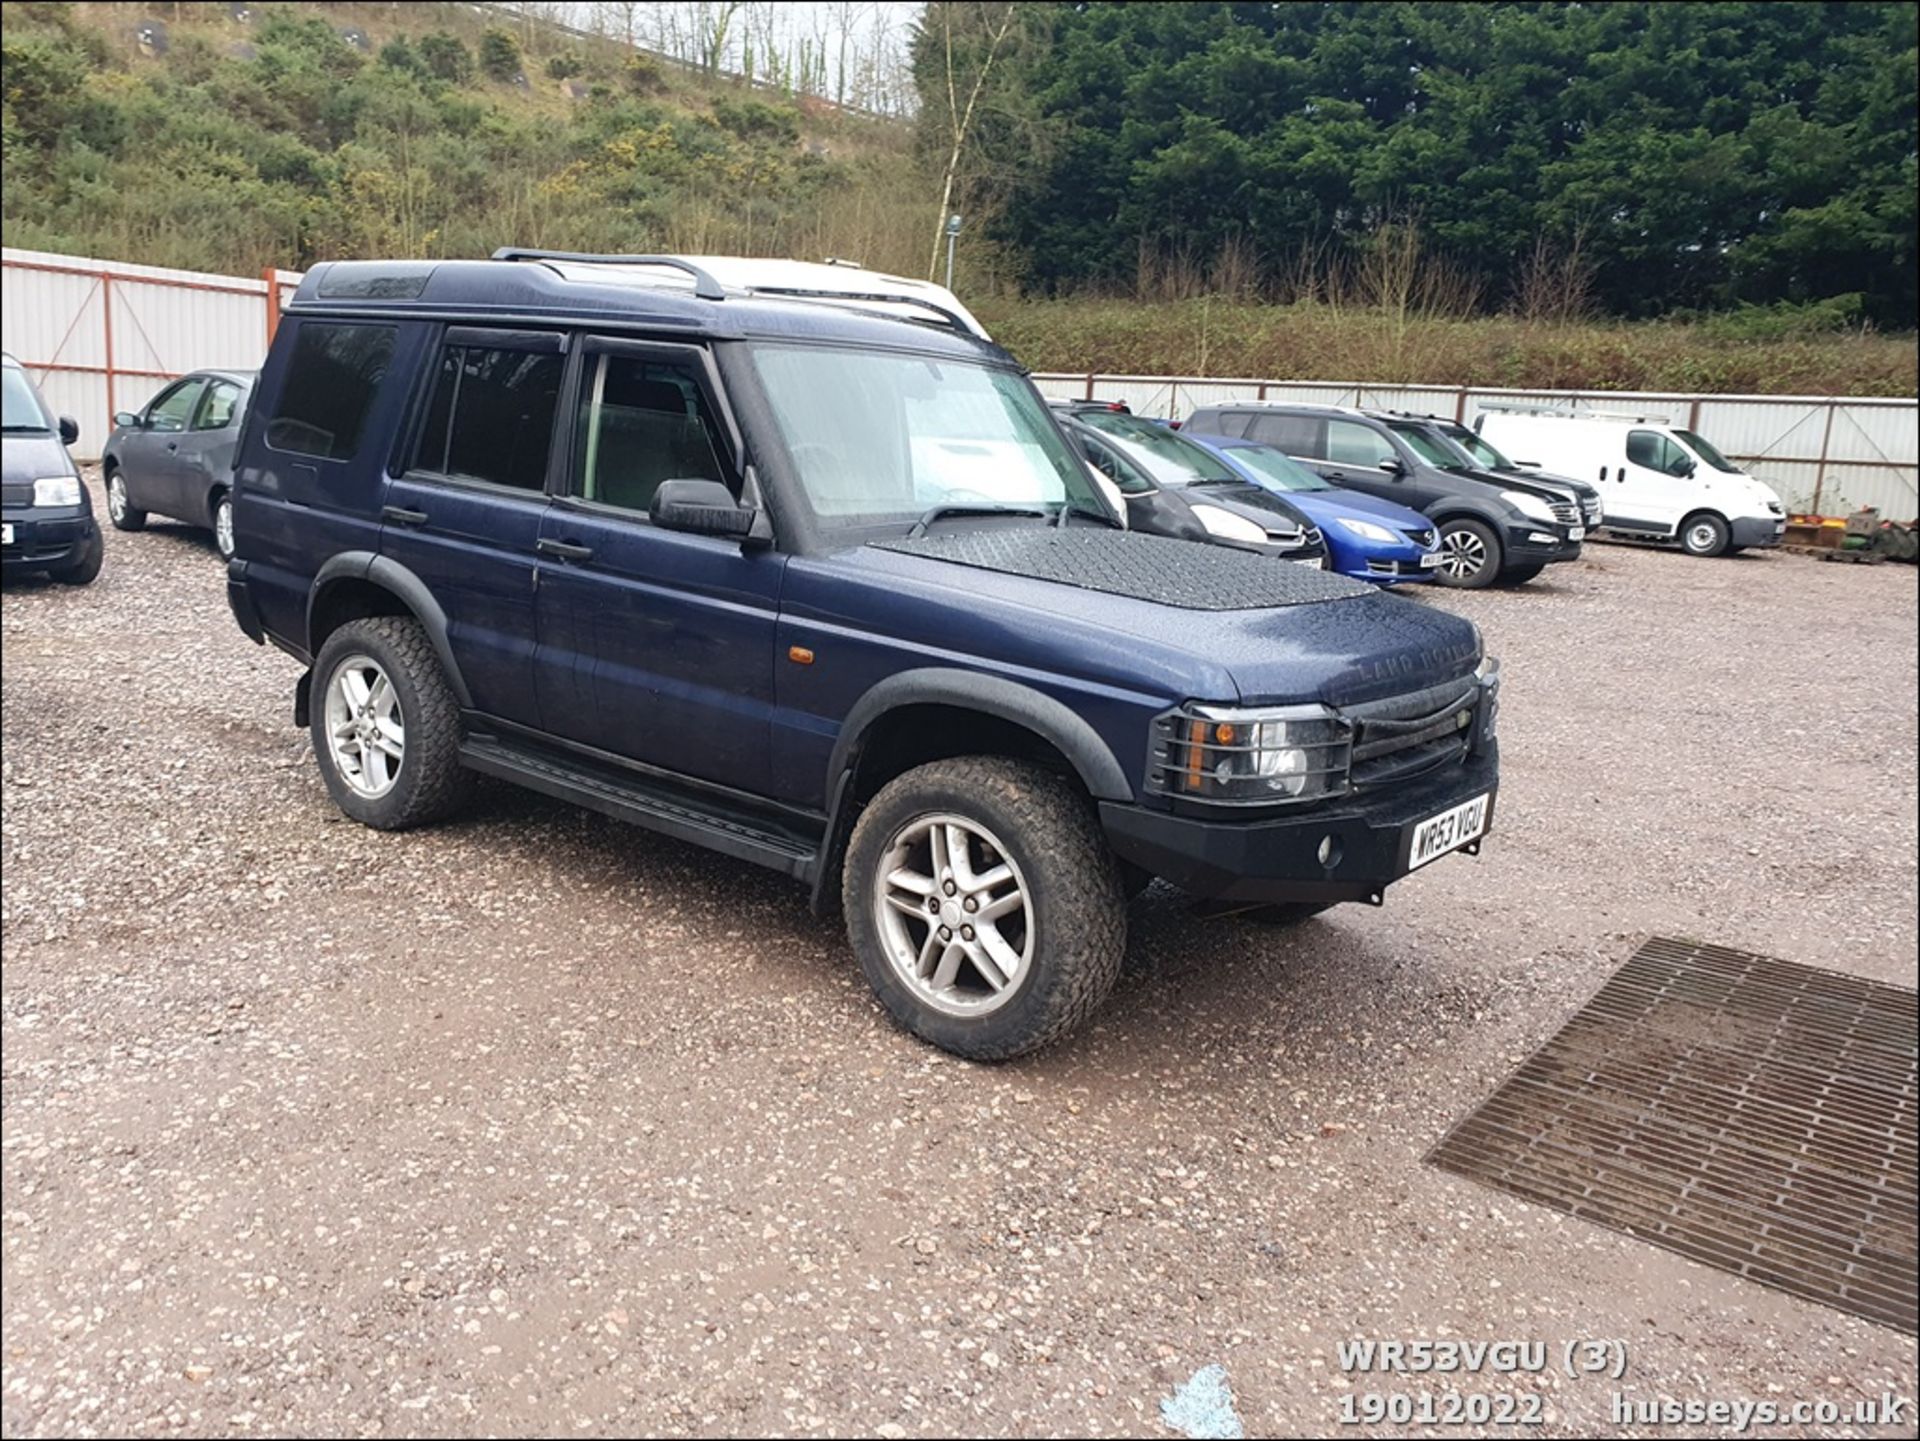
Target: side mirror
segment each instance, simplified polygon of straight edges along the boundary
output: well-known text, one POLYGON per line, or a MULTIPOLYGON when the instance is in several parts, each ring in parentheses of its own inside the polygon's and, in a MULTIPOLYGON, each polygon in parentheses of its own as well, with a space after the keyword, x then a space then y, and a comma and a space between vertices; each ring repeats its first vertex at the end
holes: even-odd
POLYGON ((65 445, 73 445, 79 440, 80 431, 77 423, 71 416, 60 416, 57 423, 60 440, 65 445))
POLYGON ((132 429, 140 428, 142 422, 137 414, 130 412, 117 412, 113 418, 113 422, 116 427, 132 429))
POLYGON ((1682 461, 1680 469, 1675 473, 1682 478, 1692 478, 1697 468, 1695 463, 1691 461, 1682 461))
POLYGON ((754 535, 761 512, 754 508, 740 505, 726 487, 718 481, 702 479, 669 479, 660 484, 651 501, 649 512, 651 521, 661 528, 699 534, 746 539, 754 535))
POLYGON ((1398 458, 1389 457, 1380 462, 1379 469, 1389 474, 1397 476, 1404 476, 1406 467, 1398 458))

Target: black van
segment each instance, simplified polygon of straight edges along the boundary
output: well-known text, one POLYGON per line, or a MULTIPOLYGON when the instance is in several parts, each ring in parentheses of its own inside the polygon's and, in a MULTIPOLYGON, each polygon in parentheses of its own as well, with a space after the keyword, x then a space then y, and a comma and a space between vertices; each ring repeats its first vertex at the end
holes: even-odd
POLYGON ((1581 482, 1522 478, 1480 470, 1463 453, 1430 433, 1424 420, 1388 412, 1278 402, 1202 406, 1185 424, 1190 431, 1256 440, 1280 449, 1337 486, 1354 489, 1422 511, 1438 524, 1442 556, 1437 578, 1444 584, 1467 589, 1532 580, 1549 564, 1577 559, 1589 528, 1581 482))

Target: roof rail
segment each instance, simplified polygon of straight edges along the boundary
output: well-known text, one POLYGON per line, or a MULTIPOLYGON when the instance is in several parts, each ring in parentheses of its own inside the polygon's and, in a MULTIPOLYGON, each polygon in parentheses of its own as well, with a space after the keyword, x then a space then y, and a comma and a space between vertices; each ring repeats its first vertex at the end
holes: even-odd
POLYGON ((976 332, 955 312, 921 297, 905 293, 833 291, 801 287, 757 285, 746 286, 748 294, 834 301, 861 301, 918 306, 940 316, 949 326, 963 334, 973 336, 976 332))
POLYGON ((612 255, 510 247, 500 247, 490 257, 497 261, 557 261, 584 264, 627 265, 647 265, 671 268, 685 273, 693 279, 695 294, 698 298, 717 301, 726 299, 725 290, 712 275, 700 267, 680 257, 656 255, 612 255))
POLYGON ((1671 424, 1672 416, 1662 413, 1590 409, 1583 410, 1572 404, 1536 404, 1495 401, 1482 401, 1476 403, 1482 412, 1525 414, 1571 418, 1617 419, 1645 423, 1671 424))

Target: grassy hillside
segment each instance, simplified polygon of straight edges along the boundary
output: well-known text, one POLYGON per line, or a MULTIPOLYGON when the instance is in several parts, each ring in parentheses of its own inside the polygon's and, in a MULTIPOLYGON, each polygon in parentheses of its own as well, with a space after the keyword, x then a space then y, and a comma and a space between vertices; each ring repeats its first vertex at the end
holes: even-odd
POLYGON ((848 255, 895 267, 925 255, 937 202, 919 198, 904 127, 666 65, 622 46, 528 24, 492 25, 464 5, 254 5, 248 24, 223 5, 8 4, 5 34, 5 225, 7 244, 239 273, 350 255, 474 255, 506 242, 562 248, 848 255), (150 15, 165 24, 164 53, 138 43, 136 30, 150 15), (367 37, 361 48, 341 36, 349 28, 367 37))
MULTIPOLYGON (((250 24, 222 4, 8 4, 4 34, 4 239, 8 245, 234 274, 346 256, 480 256, 505 243, 573 249, 840 256, 911 275, 924 267, 936 221, 938 180, 924 175, 910 128, 661 64, 618 45, 517 22, 504 29, 463 5, 254 5, 250 24), (136 30, 150 17, 165 24, 164 50, 140 43, 136 30)), ((1917 370, 1913 341, 1849 329, 1850 315, 1818 306, 1713 317, 1689 324, 1542 324, 1504 318, 1446 319, 1429 307, 1341 301, 1366 287, 1314 285, 1312 302, 1272 306, 1228 298, 1024 300, 984 281, 1008 270, 1008 257, 984 254, 978 225, 962 239, 958 288, 1016 354, 1037 369, 1599 388, 1914 395, 1917 370)), ((1191 294, 1206 284, 1170 289, 1142 281, 1139 294, 1191 294)))
POLYGON ((1153 305, 1121 301, 1048 301, 989 296, 973 306, 997 338, 1036 370, 1419 383, 1536 388, 1913 396, 1920 385, 1920 357, 1913 338, 1829 327, 1807 310, 1751 310, 1686 322, 1536 324, 1508 317, 1403 317, 1372 308, 1320 304, 1262 305, 1200 299, 1153 305))

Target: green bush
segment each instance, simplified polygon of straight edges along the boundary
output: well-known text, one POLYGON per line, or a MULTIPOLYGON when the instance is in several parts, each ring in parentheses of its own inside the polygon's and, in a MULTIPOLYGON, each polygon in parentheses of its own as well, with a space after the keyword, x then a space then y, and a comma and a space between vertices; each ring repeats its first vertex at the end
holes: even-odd
POLYGON ((519 46, 511 34, 499 28, 489 28, 482 33, 479 50, 479 64, 484 73, 495 80, 508 81, 520 73, 522 68, 519 46))
POLYGON ((713 101, 712 107, 715 120, 721 128, 743 139, 772 141, 791 145, 797 143, 799 136, 799 117, 795 111, 770 105, 752 98, 736 101, 721 95, 713 101))
POLYGON ((546 72, 549 77, 556 80, 565 80, 579 75, 584 70, 584 61, 576 55, 564 54, 554 56, 547 62, 546 72))
POLYGON ((416 47, 419 59, 427 71, 437 78, 459 84, 465 83, 472 78, 474 71, 473 57, 465 43, 455 36, 442 32, 433 32, 421 38, 416 47))
POLYGON ((636 52, 627 59, 622 67, 622 77, 626 88, 630 93, 641 96, 655 94, 665 86, 664 68, 655 56, 642 52, 636 52))
POLYGON ((419 54, 405 36, 398 36, 384 44, 378 53, 378 60, 381 65, 410 74, 423 74, 428 72, 419 54))

